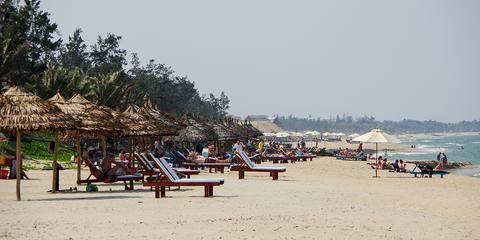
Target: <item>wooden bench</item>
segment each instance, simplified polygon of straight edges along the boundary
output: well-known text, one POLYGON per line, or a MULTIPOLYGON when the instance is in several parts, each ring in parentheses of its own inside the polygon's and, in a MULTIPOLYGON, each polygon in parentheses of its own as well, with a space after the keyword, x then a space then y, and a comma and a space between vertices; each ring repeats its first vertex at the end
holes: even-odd
MULTIPOLYGON (((141 166, 139 173, 144 174, 142 175, 153 176, 160 174, 160 170, 155 168, 150 161, 146 155, 141 155, 137 153, 135 153, 135 157, 140 164, 141 166)), ((179 174, 185 176, 189 179, 191 175, 198 175, 200 171, 196 170, 189 169, 183 168, 173 168, 174 171, 179 174)))
POLYGON ((204 186, 204 197, 213 197, 213 186, 219 186, 224 184, 224 179, 219 178, 187 179, 181 179, 165 160, 161 158, 153 158, 153 162, 155 166, 159 169, 161 173, 159 177, 152 181, 147 181, 142 185, 155 188, 155 198, 164 197, 166 196, 166 187, 177 186, 204 186))
POLYGON ((230 164, 228 163, 196 163, 189 162, 185 163, 182 163, 182 164, 185 168, 190 169, 196 170, 199 168, 208 168, 210 173, 211 173, 213 169, 216 172, 224 173, 224 169, 230 166, 230 164))
POLYGON ((426 174, 429 178, 432 178, 432 175, 440 175, 441 178, 443 178, 443 176, 450 173, 446 171, 440 170, 432 171, 425 171, 415 172, 411 172, 409 173, 414 175, 414 177, 418 177, 416 176, 419 175, 423 178, 426 174))
POLYGON ((242 162, 240 163, 242 164, 234 165, 229 169, 232 171, 238 171, 239 173, 239 179, 244 179, 245 177, 245 172, 269 172, 272 177, 273 180, 278 180, 278 173, 281 172, 285 172, 287 168, 283 167, 280 167, 256 166, 250 159, 246 154, 246 153, 242 151, 243 152, 236 153, 237 158, 242 162))

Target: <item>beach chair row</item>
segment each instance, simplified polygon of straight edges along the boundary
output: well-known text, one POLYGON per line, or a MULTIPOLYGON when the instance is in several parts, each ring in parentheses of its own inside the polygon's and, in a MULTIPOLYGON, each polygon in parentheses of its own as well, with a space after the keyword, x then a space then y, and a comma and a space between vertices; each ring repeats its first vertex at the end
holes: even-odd
MULTIPOLYGON (((86 180, 77 181, 77 183, 85 183, 89 184, 95 182, 116 182, 123 181, 125 185, 125 190, 133 190, 133 181, 142 181, 143 186, 154 189, 156 198, 166 197, 166 188, 186 186, 204 186, 204 197, 213 197, 213 187, 223 185, 225 180, 222 178, 197 178, 193 179, 189 176, 199 174, 199 170, 195 169, 177 168, 172 167, 164 158, 156 158, 153 154, 135 153, 135 158, 138 162, 140 167, 137 173, 135 174, 112 177, 109 178, 88 159, 86 163, 90 170, 91 174, 86 180)), ((239 164, 232 165, 230 171, 238 171, 238 175, 239 179, 245 179, 245 172, 268 172, 273 180, 278 180, 278 173, 287 171, 285 167, 277 167, 257 166, 245 152, 236 153, 236 156, 239 160, 239 164)))

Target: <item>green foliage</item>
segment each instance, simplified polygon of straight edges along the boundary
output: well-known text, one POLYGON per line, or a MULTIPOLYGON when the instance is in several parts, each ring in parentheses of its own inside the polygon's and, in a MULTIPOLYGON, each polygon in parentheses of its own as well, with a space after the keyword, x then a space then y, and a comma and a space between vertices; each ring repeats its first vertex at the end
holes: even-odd
MULTIPOLYGON (((30 141, 23 139, 21 145, 21 149, 22 153, 27 156, 37 160, 53 160, 53 153, 48 153, 48 142, 42 141, 30 141)), ((60 144, 58 154, 58 161, 63 162, 70 162, 70 159, 74 152, 73 148, 60 144)), ((7 144, 10 149, 13 149, 13 154, 16 145, 17 144, 13 141, 6 143, 1 144, 7 144)), ((11 151, 8 153, 12 154, 11 151)))
POLYGON ((19 84, 25 85, 33 87, 38 83, 38 77, 46 68, 47 64, 51 59, 55 51, 61 45, 61 40, 54 34, 57 30, 57 25, 50 22, 49 13, 40 10, 40 4, 39 0, 24 0, 21 5, 17 1, 5 0, 0 3, 0 51, 0 75, 3 81, 10 79, 14 79, 19 84))
POLYGON ((444 132, 469 132, 480 131, 480 121, 464 121, 457 123, 443 123, 435 121, 422 121, 405 119, 400 121, 378 121, 374 118, 365 116, 354 120, 351 116, 346 116, 345 114, 341 117, 337 115, 335 120, 321 119, 315 119, 299 118, 291 116, 286 117, 284 116, 278 117, 275 121, 275 123, 284 129, 299 131, 316 130, 322 132, 330 132, 363 133, 369 131, 374 128, 381 128, 390 133, 421 133, 444 132))
POLYGON ((191 112, 204 119, 220 118, 226 115, 229 107, 229 99, 223 92, 218 98, 211 94, 207 97, 199 93, 195 86, 194 82, 185 77, 176 75, 172 68, 164 64, 157 63, 152 59, 143 67, 137 55, 133 53, 131 61, 132 68, 126 70, 127 56, 127 51, 120 47, 121 36, 109 33, 104 36, 99 36, 95 44, 89 46, 83 41, 81 29, 76 29, 64 45, 56 34, 57 25, 50 22, 49 14, 39 9, 39 0, 26 0, 21 4, 11 0, 4 0, 0 5, 0 81, 6 81, 11 79, 35 92, 43 98, 49 98, 59 91, 68 99, 75 93, 80 93, 92 102, 119 110, 123 110, 129 102, 143 104, 145 96, 150 96, 154 104, 158 105, 160 109, 177 115, 191 112))

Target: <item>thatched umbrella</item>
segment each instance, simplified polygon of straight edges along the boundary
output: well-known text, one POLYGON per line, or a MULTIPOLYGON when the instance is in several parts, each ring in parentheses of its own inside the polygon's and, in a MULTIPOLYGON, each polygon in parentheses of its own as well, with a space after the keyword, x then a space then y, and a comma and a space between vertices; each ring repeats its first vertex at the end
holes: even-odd
POLYGON ((119 134, 124 130, 124 126, 116 120, 112 113, 113 110, 105 107, 98 106, 92 103, 79 94, 74 95, 74 96, 66 102, 64 98, 60 93, 58 93, 48 100, 53 103, 63 112, 71 116, 77 123, 75 136, 76 150, 78 156, 77 165, 77 180, 81 179, 80 145, 80 139, 82 134, 95 135, 100 135, 103 157, 104 159, 106 156, 106 142, 105 135, 119 134))
POLYGON ((183 128, 187 126, 186 124, 179 119, 165 112, 161 111, 152 103, 150 98, 148 97, 147 97, 143 106, 142 109, 143 112, 150 115, 154 118, 160 123, 164 125, 164 132, 165 130, 164 136, 171 135, 177 135, 179 131, 183 128))
POLYGON ((73 128, 74 120, 70 117, 62 112, 52 104, 18 86, 12 86, 2 96, 0 102, 0 130, 15 131, 16 137, 16 190, 17 200, 21 200, 20 182, 22 171, 22 161, 20 152, 21 132, 30 131, 55 130, 55 143, 53 161, 53 179, 52 192, 56 191, 56 183, 59 131, 73 128))
POLYGON ((240 137, 237 138, 245 140, 251 138, 250 131, 243 127, 238 121, 230 119, 226 119, 225 123, 228 128, 229 128, 233 131, 240 137))
POLYGON ((124 135, 133 136, 145 136, 149 135, 154 136, 159 136, 167 134, 170 130, 165 128, 165 125, 157 120, 156 118, 149 114, 143 109, 133 104, 129 104, 127 108, 124 112, 120 113, 116 116, 122 124, 126 126, 128 130, 124 135))
POLYGON ((188 125, 180 130, 177 136, 173 137, 167 137, 166 139, 167 141, 182 142, 186 142, 195 143, 209 141, 213 141, 218 138, 215 133, 211 127, 199 120, 191 114, 185 114, 180 120, 188 125))
POLYGON ((172 129, 173 125, 168 125, 161 121, 153 114, 145 109, 133 104, 129 104, 127 108, 124 112, 114 114, 118 118, 121 123, 127 127, 128 131, 125 132, 124 135, 129 137, 130 152, 130 158, 133 159, 133 137, 140 138, 141 141, 143 141, 145 146, 147 141, 146 138, 148 136, 162 136, 175 134, 174 133, 178 130, 172 129))
POLYGON ((212 122, 208 125, 212 128, 216 135, 218 141, 233 141, 240 137, 239 136, 235 131, 234 131, 230 128, 226 126, 221 123, 217 122, 212 122))
POLYGON ((250 121, 245 121, 243 124, 246 129, 251 133, 249 134, 255 138, 259 138, 257 137, 263 136, 263 133, 252 125, 250 121))

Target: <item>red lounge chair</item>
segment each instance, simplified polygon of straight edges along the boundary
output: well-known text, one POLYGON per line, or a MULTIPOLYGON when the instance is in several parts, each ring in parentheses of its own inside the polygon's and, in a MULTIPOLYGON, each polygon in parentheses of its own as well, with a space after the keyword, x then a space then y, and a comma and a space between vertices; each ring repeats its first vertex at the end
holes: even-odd
POLYGON ((256 166, 250 159, 245 152, 241 151, 243 152, 237 153, 236 154, 236 155, 241 162, 242 163, 238 165, 234 165, 229 169, 232 171, 238 171, 239 173, 239 179, 244 179, 244 175, 245 171, 258 172, 269 172, 273 179, 274 180, 278 180, 278 173, 281 172, 285 172, 287 168, 283 167, 272 167, 256 166))
MULTIPOLYGON (((143 174, 144 175, 152 176, 156 176, 160 174, 160 170, 155 168, 154 167, 150 161, 149 161, 147 156, 142 154, 142 155, 135 153, 135 157, 139 162, 141 166, 141 170, 139 172, 143 174)), ((188 179, 192 175, 198 175, 200 171, 198 170, 194 170, 183 168, 173 168, 177 174, 183 175, 187 177, 188 179)))
POLYGON ((101 182, 108 183, 124 181, 125 190, 133 190, 134 188, 133 181, 143 181, 143 175, 139 174, 131 175, 127 175, 115 176, 108 181, 108 177, 107 173, 105 173, 91 162, 89 159, 85 159, 85 162, 90 171, 90 174, 87 179, 83 180, 79 180, 78 179, 77 184, 87 183, 88 184, 95 182, 101 182), (94 179, 90 179, 93 175, 94 179), (127 180, 129 183, 129 185, 127 185, 127 180))
POLYGON ((230 167, 230 163, 215 163, 209 162, 199 163, 193 162, 184 156, 181 152, 177 151, 177 155, 182 159, 182 166, 189 169, 196 170, 199 168, 208 168, 210 173, 214 168, 215 172, 220 171, 218 172, 224 173, 224 169, 230 167))
POLYGON ((271 161, 275 164, 280 162, 281 163, 287 163, 290 159, 291 163, 295 163, 300 158, 293 156, 264 156, 262 155, 261 157, 262 159, 267 161, 271 161))
POLYGON ((213 186, 218 186, 224 184, 224 179, 217 178, 189 179, 181 179, 165 160, 161 158, 159 159, 153 157, 153 162, 156 168, 158 168, 161 173, 158 179, 154 179, 156 180, 144 182, 143 186, 154 187, 155 189, 155 198, 165 197, 165 193, 166 187, 177 186, 204 186, 204 197, 213 197, 213 186))

